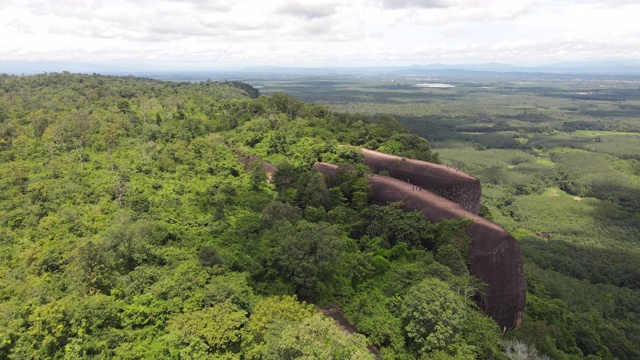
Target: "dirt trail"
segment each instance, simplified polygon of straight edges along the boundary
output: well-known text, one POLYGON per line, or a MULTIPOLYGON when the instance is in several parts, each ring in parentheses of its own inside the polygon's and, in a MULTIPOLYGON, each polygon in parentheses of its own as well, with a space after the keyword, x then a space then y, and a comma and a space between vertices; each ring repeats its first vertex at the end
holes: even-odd
MULTIPOLYGON (((345 316, 342 309, 334 305, 330 305, 322 307, 316 307, 316 310, 320 312, 326 316, 332 318, 336 323, 341 330, 345 333, 351 335, 357 332, 356 328, 351 324, 345 316)), ((368 348, 370 352, 374 355, 377 360, 381 360, 382 358, 380 351, 377 347, 373 346, 369 346, 368 348)))

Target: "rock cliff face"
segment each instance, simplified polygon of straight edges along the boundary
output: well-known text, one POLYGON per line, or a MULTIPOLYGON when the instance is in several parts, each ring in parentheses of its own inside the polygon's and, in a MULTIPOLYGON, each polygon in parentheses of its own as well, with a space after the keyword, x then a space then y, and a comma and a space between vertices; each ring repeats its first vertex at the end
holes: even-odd
MULTIPOLYGON (((525 282, 522 256, 518 243, 509 233, 499 226, 467 210, 459 204, 426 190, 416 190, 414 182, 410 183, 393 178, 379 175, 370 175, 369 181, 375 201, 383 206, 390 202, 401 202, 406 210, 422 212, 426 218, 433 222, 439 222, 446 219, 469 219, 473 221, 465 231, 472 241, 468 254, 471 273, 485 283, 484 295, 477 299, 479 307, 499 324, 501 328, 511 329, 523 321, 526 300, 525 295, 525 282)), ((333 176, 339 169, 335 164, 319 163, 313 167, 320 172, 333 176)))
POLYGON ((479 180, 465 173, 449 167, 418 160, 410 159, 366 149, 362 149, 365 164, 375 173, 382 171, 387 171, 391 177, 428 189, 434 193, 461 205, 468 211, 475 214, 479 211, 481 195, 481 186, 479 180))

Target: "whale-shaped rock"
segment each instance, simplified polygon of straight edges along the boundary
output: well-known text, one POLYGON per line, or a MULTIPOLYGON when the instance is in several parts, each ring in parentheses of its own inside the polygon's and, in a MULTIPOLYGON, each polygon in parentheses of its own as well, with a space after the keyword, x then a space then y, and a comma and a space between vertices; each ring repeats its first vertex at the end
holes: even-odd
MULTIPOLYGON (((400 202, 406 211, 420 211, 426 218, 435 223, 448 219, 469 219, 472 223, 466 228, 466 233, 472 241, 468 251, 469 268, 471 273, 485 283, 484 291, 477 299, 478 306, 499 324, 502 329, 512 329, 523 321, 526 302, 526 291, 522 253, 517 242, 508 232, 498 225, 469 211, 459 204, 429 191, 416 189, 416 185, 390 177, 373 174, 368 177, 374 200, 378 204, 385 205, 391 202, 400 202)), ((313 166, 318 171, 333 177, 339 170, 338 166, 327 163, 318 163, 313 166)))

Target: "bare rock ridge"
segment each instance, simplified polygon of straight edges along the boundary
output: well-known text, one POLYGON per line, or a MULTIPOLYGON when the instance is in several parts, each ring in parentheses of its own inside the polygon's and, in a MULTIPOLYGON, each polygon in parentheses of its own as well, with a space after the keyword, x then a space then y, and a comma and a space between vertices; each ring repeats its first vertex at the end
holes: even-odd
POLYGON ((362 148, 365 163, 375 174, 386 170, 391 177, 408 182, 421 187, 461 205, 468 211, 475 214, 479 212, 481 196, 481 187, 480 182, 477 178, 453 168, 424 161, 405 158, 362 148))
MULTIPOLYGON (((483 295, 477 300, 480 308, 504 329, 512 329, 523 321, 526 300, 524 272, 522 255, 518 244, 514 238, 500 226, 479 216, 457 203, 426 190, 417 191, 415 185, 431 188, 427 185, 421 185, 424 180, 416 181, 417 177, 410 183, 390 177, 373 174, 368 178, 375 202, 382 205, 392 202, 401 202, 406 210, 422 212, 426 218, 433 222, 439 222, 446 219, 469 219, 473 221, 465 231, 472 241, 468 254, 471 273, 486 284, 483 295)), ((326 163, 318 163, 313 167, 318 171, 332 176, 338 172, 338 166, 326 163)), ((369 155, 369 163, 376 159, 385 157, 372 157, 370 152, 365 158, 369 155)), ((418 168, 419 163, 408 162, 414 168, 418 168)), ((386 170, 378 163, 376 167, 381 170, 386 170)), ((471 181, 474 186, 479 186, 479 182, 471 181)), ((429 165, 425 171, 434 168, 429 165)), ((422 169, 417 169, 419 174, 422 169)), ((411 177, 406 177, 411 181, 411 177)))

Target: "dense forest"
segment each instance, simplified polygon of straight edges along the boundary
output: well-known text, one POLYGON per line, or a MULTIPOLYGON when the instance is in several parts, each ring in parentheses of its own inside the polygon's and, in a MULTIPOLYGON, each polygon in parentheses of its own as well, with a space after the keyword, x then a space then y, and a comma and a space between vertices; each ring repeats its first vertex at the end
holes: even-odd
MULTIPOLYGON (((402 211, 398 205, 373 205, 361 153, 345 144, 433 162, 441 161, 423 138, 409 133, 394 117, 337 113, 327 106, 307 104, 281 92, 266 97, 242 83, 166 82, 139 78, 64 74, 0 77, 0 359, 98 358, 353 359, 381 357, 387 359, 535 359, 547 357, 561 359, 633 359, 639 357, 637 276, 628 266, 636 254, 594 253, 594 249, 563 243, 548 243, 521 228, 513 229, 529 259, 527 270, 528 300, 525 322, 505 335, 474 303, 483 286, 468 273, 466 221, 429 222, 419 213, 402 211), (318 160, 340 164, 345 171, 329 180, 311 168, 318 160), (351 334, 322 312, 339 307, 358 333, 351 334), (270 179, 261 161, 268 161, 280 170, 270 179), (581 271, 583 282, 562 274, 581 271)), ((567 188, 582 184, 568 166, 565 178, 534 178, 541 183, 496 196, 491 187, 482 214, 510 226, 510 213, 524 215, 527 206, 541 206, 538 201, 518 201, 520 193, 535 194, 549 181, 565 181, 567 188)), ((466 157, 469 162, 503 161, 499 154, 483 158, 466 157)), ((571 218, 573 231, 589 230, 584 220, 571 218)), ((608 207, 611 218, 626 219, 619 209, 608 207)), ((627 238, 627 227, 620 227, 619 238, 627 238)))
POLYGON ((96 358, 355 359, 373 358, 377 354, 390 359, 437 358, 504 358, 522 348, 534 354, 536 346, 513 340, 506 343, 496 323, 479 311, 473 298, 482 286, 467 272, 465 221, 430 223, 418 213, 404 212, 397 206, 374 206, 359 152, 343 145, 362 146, 404 156, 438 161, 425 140, 409 133, 391 116, 372 121, 364 116, 332 113, 328 107, 309 105, 281 93, 266 98, 237 83, 178 83, 136 78, 64 74, 0 77, 0 359, 96 358), (347 333, 321 312, 329 306, 341 308, 358 333, 347 333), (349 170, 330 180, 311 169, 317 160, 337 163, 349 170), (272 162, 280 169, 269 182, 260 159, 272 162))

